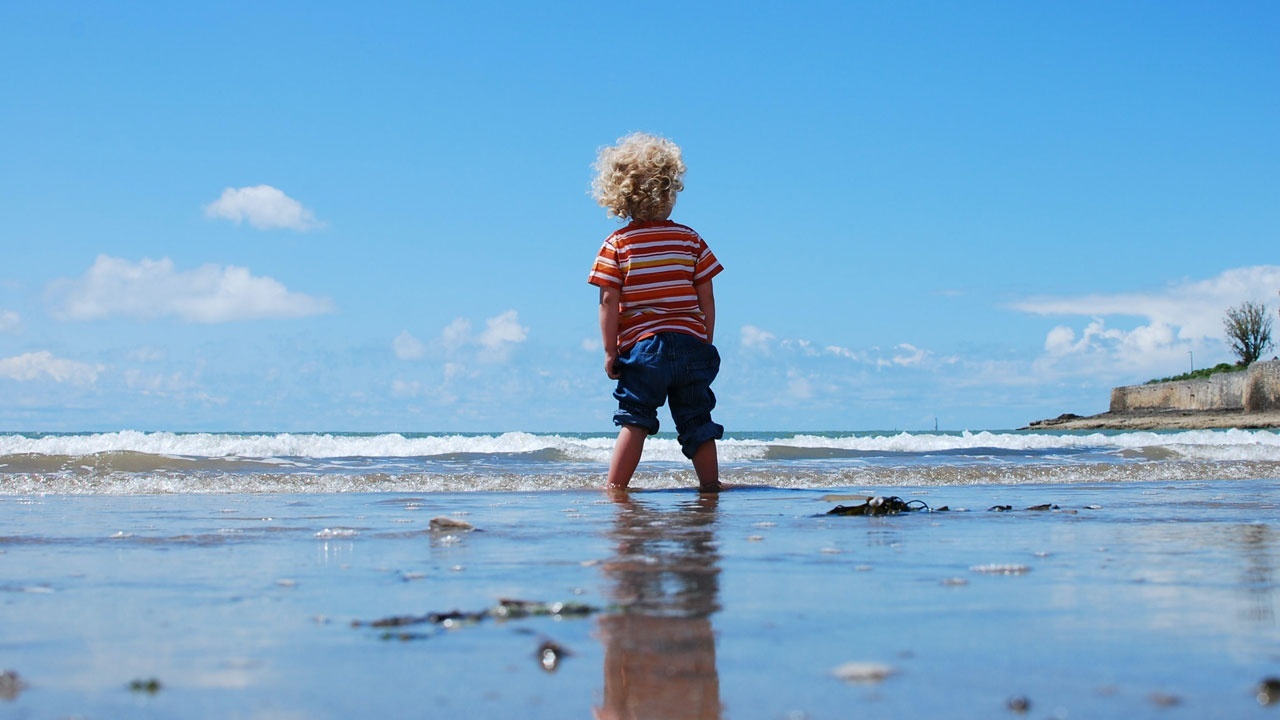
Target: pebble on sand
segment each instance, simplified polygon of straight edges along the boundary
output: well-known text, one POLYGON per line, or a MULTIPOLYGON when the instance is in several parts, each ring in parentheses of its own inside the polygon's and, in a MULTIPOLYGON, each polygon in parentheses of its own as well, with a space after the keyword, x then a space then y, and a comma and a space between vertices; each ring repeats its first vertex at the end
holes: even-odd
POLYGON ((4 670, 0 675, 0 699, 9 700, 13 700, 27 687, 25 682, 21 678, 18 673, 12 670, 4 670))
POLYGON ((1280 677, 1267 677, 1260 682, 1256 690, 1256 698, 1260 705, 1268 706, 1280 703, 1280 677))
POLYGON ((429 522, 429 528, 434 531, 470 531, 475 529, 471 523, 461 520, 444 516, 439 516, 432 518, 429 522))

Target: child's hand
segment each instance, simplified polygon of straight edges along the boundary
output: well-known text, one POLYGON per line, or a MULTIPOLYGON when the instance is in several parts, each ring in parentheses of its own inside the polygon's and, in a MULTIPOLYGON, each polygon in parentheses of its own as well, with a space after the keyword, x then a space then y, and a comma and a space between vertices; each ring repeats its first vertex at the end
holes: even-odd
POLYGON ((606 352, 604 365, 606 373, 608 377, 615 380, 619 378, 621 374, 616 365, 617 357, 616 353, 610 353, 606 352))

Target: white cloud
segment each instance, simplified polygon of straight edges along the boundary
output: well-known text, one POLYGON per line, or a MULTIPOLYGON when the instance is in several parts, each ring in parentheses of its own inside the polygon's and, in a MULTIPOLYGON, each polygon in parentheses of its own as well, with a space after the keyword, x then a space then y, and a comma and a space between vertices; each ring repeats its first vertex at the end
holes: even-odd
POLYGON ((425 345, 405 330, 393 340, 392 345, 395 356, 399 359, 406 360, 417 359, 423 357, 426 351, 425 345))
POLYGON ((442 331, 442 341, 446 350, 452 353, 460 350, 470 341, 471 335, 471 325, 470 321, 463 318, 457 318, 442 331))
POLYGON ((859 350, 837 345, 821 345, 808 339, 800 338, 784 338, 779 340, 774 334, 751 325, 744 325, 741 329, 740 341, 743 348, 764 355, 772 355, 775 348, 784 356, 807 358, 837 358, 867 365, 880 369, 897 367, 908 368, 924 367, 934 361, 950 364, 957 362, 954 357, 935 358, 934 353, 909 343, 903 343, 894 347, 892 354, 886 357, 880 347, 873 347, 867 350, 859 350))
POLYGON ((135 362, 146 363, 151 363, 163 361, 167 355, 164 349, 153 347, 140 347, 129 351, 126 355, 127 359, 135 362))
POLYGON ((813 385, 809 378, 800 375, 794 371, 789 371, 786 388, 786 395, 791 400, 808 400, 812 398, 814 394, 813 385))
POLYGON ((16 311, 0 310, 0 332, 7 333, 18 332, 21 328, 22 324, 20 315, 16 311))
POLYGON ((1012 305, 1015 310, 1042 315, 1081 315, 1090 318, 1085 326, 1078 329, 1062 323, 1049 330, 1044 341, 1045 355, 1035 364, 1038 371, 1060 376, 1064 373, 1121 376, 1141 372, 1165 374, 1178 367, 1190 367, 1192 357, 1212 357, 1223 350, 1223 318, 1227 309, 1247 300, 1274 304, 1275 293, 1280 289, 1280 266, 1256 266, 1229 270, 1207 280, 1179 282, 1157 292, 1144 293, 1095 294, 1077 297, 1033 298, 1012 305), (1119 318, 1139 318, 1138 326, 1126 329, 1107 324, 1119 318))
MULTIPOLYGON (((159 395, 164 396, 184 393, 196 387, 195 381, 180 371, 168 374, 147 372, 137 369, 128 369, 123 372, 126 387, 145 395, 159 395)), ((202 394, 201 399, 208 399, 202 394)))
POLYGON ((1075 352, 1077 345, 1074 330, 1067 326, 1057 326, 1048 333, 1044 345, 1045 351, 1052 355, 1063 355, 1075 352))
POLYGON ((1229 270, 1207 280, 1181 282, 1158 292, 1142 293, 1095 294, 1078 297, 1032 298, 1014 304, 1012 308, 1025 312, 1042 315, 1076 315, 1097 318, 1116 316, 1145 318, 1149 327, 1163 326, 1177 329, 1176 337, 1187 342, 1222 337, 1222 319, 1227 309, 1248 300, 1273 304, 1280 285, 1280 266, 1256 266, 1229 270))
POLYGON ((824 348, 826 353, 834 356, 856 361, 865 361, 865 353, 863 353, 839 346, 831 345, 824 348))
POLYGON ((527 339, 528 329, 520 324, 517 311, 509 310, 486 320, 485 330, 477 336, 473 332, 471 322, 464 318, 457 318, 442 330, 441 342, 448 354, 456 355, 473 346, 478 346, 484 351, 478 359, 488 362, 502 362, 508 358, 512 349, 527 339))
POLYGON ((303 232, 321 228, 325 225, 315 219, 313 212, 278 189, 267 185, 260 185, 252 187, 226 188, 217 200, 205 206, 204 210, 207 217, 230 220, 238 224, 245 221, 257 229, 288 229, 303 232))
POLYGON ((467 377, 470 374, 466 367, 460 363, 446 363, 443 369, 444 381, 448 383, 467 377))
POLYGON ((408 381, 397 379, 393 380, 391 388, 393 396, 398 397, 415 397, 423 393, 423 383, 416 381, 408 381))
POLYGON ((771 343, 776 339, 775 335, 757 327, 750 325, 743 325, 740 331, 741 344, 744 348, 757 350, 767 352, 770 348, 771 343))
POLYGON ((101 254, 82 278, 56 281, 49 287, 56 317, 72 320, 94 320, 117 316, 145 319, 176 317, 189 322, 216 323, 269 318, 298 318, 331 312, 334 308, 329 300, 289 291, 283 284, 271 278, 253 276, 247 268, 209 264, 189 271, 178 271, 170 259, 153 260, 145 259, 135 263, 101 254))
POLYGON ((921 365, 927 358, 931 354, 927 351, 919 348, 907 343, 896 345, 895 349, 897 352, 892 357, 893 364, 904 367, 912 367, 921 365))
POLYGON ((520 343, 527 339, 527 328, 519 324, 518 315, 515 310, 509 310, 486 321, 486 329, 481 335, 479 339, 480 344, 487 349, 501 351, 508 346, 520 343))
POLYGON ((1090 373, 1143 370, 1157 372, 1163 368, 1187 362, 1188 353, 1201 348, 1203 343, 1178 340, 1173 328, 1166 324, 1158 322, 1128 330, 1108 327, 1103 318, 1093 318, 1078 335, 1070 326, 1057 326, 1048 333, 1044 345, 1045 355, 1037 366, 1041 369, 1053 369, 1059 371, 1075 370, 1090 373))
POLYGON ((391 385, 392 396, 402 398, 421 398, 437 405, 453 405, 459 401, 459 395, 455 390, 454 386, 460 383, 468 388, 478 376, 462 364, 446 361, 441 370, 441 381, 435 385, 418 380, 394 379, 391 385))
POLYGON ((811 341, 806 339, 785 339, 780 342, 781 347, 788 350, 797 349, 806 356, 813 357, 821 355, 821 351, 817 349, 811 341))
POLYGON ((82 385, 95 383, 99 374, 104 368, 99 365, 92 365, 57 357, 47 351, 39 351, 8 358, 0 359, 0 377, 22 382, 38 380, 43 377, 47 377, 55 382, 82 385))

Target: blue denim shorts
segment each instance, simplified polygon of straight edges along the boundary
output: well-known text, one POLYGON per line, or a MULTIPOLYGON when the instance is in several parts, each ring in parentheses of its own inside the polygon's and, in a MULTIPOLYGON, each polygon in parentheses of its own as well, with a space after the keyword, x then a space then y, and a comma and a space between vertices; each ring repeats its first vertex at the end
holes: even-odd
POLYGON ((723 427, 713 422, 710 413, 717 403, 710 386, 719 371, 720 357, 715 347, 694 336, 682 333, 666 332, 642 339, 617 359, 615 367, 621 375, 614 393, 619 405, 613 419, 617 426, 631 425, 639 426, 651 434, 657 433, 660 426, 656 410, 668 401, 683 453, 689 459, 704 442, 723 437, 723 427))

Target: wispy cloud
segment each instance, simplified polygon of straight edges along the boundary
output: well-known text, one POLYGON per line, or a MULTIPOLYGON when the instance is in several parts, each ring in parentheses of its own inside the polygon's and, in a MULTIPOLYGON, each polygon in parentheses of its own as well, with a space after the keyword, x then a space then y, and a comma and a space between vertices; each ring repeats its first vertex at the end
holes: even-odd
POLYGON ((1076 297, 1051 297, 1031 298, 1012 304, 1013 309, 1041 315, 1071 315, 1093 317, 1123 316, 1145 318, 1148 325, 1162 325, 1178 329, 1177 337, 1184 340, 1195 340, 1222 336, 1222 319, 1227 308, 1248 300, 1272 303, 1280 289, 1280 266, 1256 266, 1229 270, 1207 280, 1181 282, 1159 291, 1146 293, 1094 294, 1076 297))
POLYGON ((810 378, 803 375, 797 371, 792 370, 787 373, 785 395, 786 399, 791 402, 798 401, 806 401, 811 399, 814 394, 813 382, 810 378))
POLYGON ((317 221, 312 211, 280 190, 268 185, 260 185, 250 187, 226 188, 218 199, 203 208, 208 218, 229 220, 238 224, 246 221, 255 228, 264 230, 275 229, 287 229, 304 232, 323 228, 325 223, 317 221))
MULTIPOLYGON (((830 344, 826 345, 804 338, 779 338, 773 333, 752 325, 743 325, 740 331, 740 342, 744 351, 756 355, 773 355, 776 350, 780 361, 787 356, 817 359, 824 358, 845 360, 870 366, 879 369, 895 367, 908 368, 921 367, 936 359, 933 352, 909 343, 897 344, 888 355, 878 347, 861 350, 830 344)), ((955 358, 945 358, 940 362, 951 363, 955 358)))
POLYGON ((392 344, 393 352, 398 359, 405 360, 419 359, 425 355, 426 351, 426 345, 405 330, 393 340, 392 344))
POLYGON ((47 351, 39 351, 6 358, 0 359, 0 377, 23 382, 39 380, 46 378, 55 382, 81 385, 94 384, 104 368, 100 365, 92 365, 58 357, 47 351))
POLYGON ((9 310, 0 310, 0 333, 11 333, 18 332, 22 326, 21 316, 17 312, 9 310))
POLYGON ((482 362, 505 362, 514 348, 527 340, 529 330, 519 322, 518 311, 508 310, 485 321, 485 329, 477 335, 474 331, 471 321, 465 318, 457 318, 443 329, 440 340, 447 354, 455 358, 468 350, 481 350, 476 359, 482 362))
MULTIPOLYGON (((485 329, 477 333, 470 319, 460 317, 453 320, 441 330, 439 336, 424 342, 405 329, 391 343, 393 352, 399 360, 415 360, 430 356, 445 362, 447 382, 470 372, 469 363, 498 364, 509 361, 512 350, 528 339, 528 328, 520 324, 517 310, 509 310, 485 320, 485 329)), ((419 387, 405 383, 395 389, 398 394, 413 394, 419 387)))
POLYGON ((932 354, 928 351, 917 347, 908 343, 903 343, 894 347, 895 352, 888 361, 894 365, 904 367, 914 367, 922 365, 932 354))
POLYGON ((411 400, 437 409, 449 407, 453 413, 468 413, 479 407, 494 402, 497 395, 506 395, 508 387, 514 382, 508 364, 515 349, 527 341, 529 330, 520 323, 517 310, 509 310, 484 320, 484 330, 477 332, 468 318, 456 318, 443 328, 438 336, 423 342, 404 330, 392 343, 396 356, 404 361, 428 357, 433 361, 412 366, 413 370, 391 381, 389 389, 392 397, 411 400))
POLYGON ((274 318, 299 318, 332 312, 333 306, 329 300, 290 291, 276 279, 252 275, 247 268, 208 264, 192 270, 177 270, 170 259, 131 261, 101 255, 81 278, 57 280, 50 285, 48 293, 56 317, 68 320, 96 320, 114 317, 145 319, 175 317, 188 322, 215 323, 274 318))
POLYGON ((740 341, 744 349, 767 352, 776 338, 774 334, 752 325, 743 325, 740 330, 740 341))
POLYGON ((509 310, 501 314, 486 320, 486 327, 478 339, 481 346, 491 351, 503 352, 507 348, 525 341, 528 335, 528 329, 519 323, 518 313, 514 310, 509 310))

